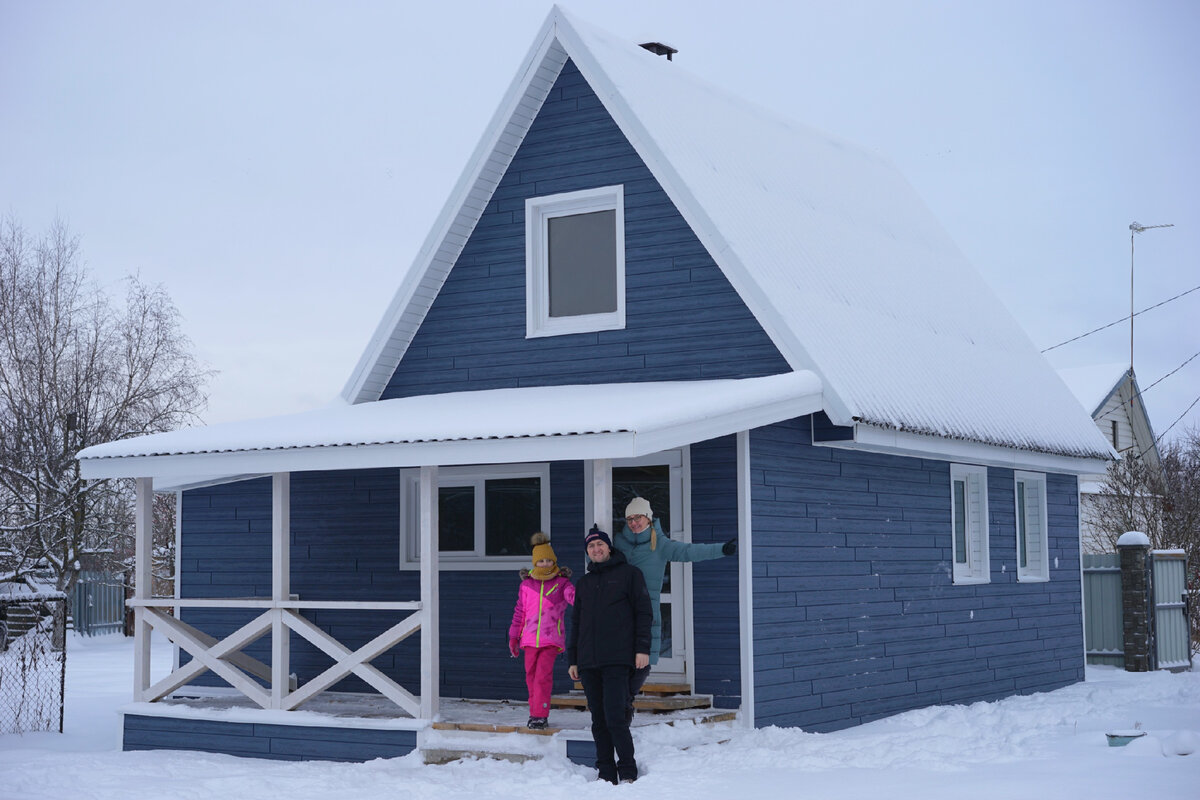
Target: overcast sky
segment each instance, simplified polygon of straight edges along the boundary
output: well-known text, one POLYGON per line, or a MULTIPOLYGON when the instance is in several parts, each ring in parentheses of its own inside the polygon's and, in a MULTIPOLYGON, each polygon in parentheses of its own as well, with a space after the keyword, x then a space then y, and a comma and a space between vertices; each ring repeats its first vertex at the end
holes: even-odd
MULTIPOLYGON (((58 217, 80 238, 87 266, 114 293, 128 272, 164 286, 176 302, 200 359, 220 373, 211 384, 206 423, 287 413, 324 405, 339 393, 551 7, 545 0, 442 0, 438 2, 80 2, 0 0, 0 210, 39 235, 58 217)), ((1176 225, 1136 236, 1134 302, 1139 310, 1200 285, 1200 6, 1195 0, 934 0, 839 2, 740 0, 579 0, 562 4, 582 19, 638 42, 658 39, 678 48, 677 65, 790 117, 872 150, 896 163, 1041 349, 1128 315, 1130 305, 1130 223, 1176 225)), ((1143 389, 1200 351, 1199 290, 1137 318, 1135 366, 1143 389)), ((1161 435, 1200 395, 1199 357, 1144 395, 1155 429, 1161 435)), ((1056 367, 1129 362, 1129 325, 1125 323, 1046 354, 1056 367)), ((1167 436, 1200 422, 1199 404, 1167 436)))

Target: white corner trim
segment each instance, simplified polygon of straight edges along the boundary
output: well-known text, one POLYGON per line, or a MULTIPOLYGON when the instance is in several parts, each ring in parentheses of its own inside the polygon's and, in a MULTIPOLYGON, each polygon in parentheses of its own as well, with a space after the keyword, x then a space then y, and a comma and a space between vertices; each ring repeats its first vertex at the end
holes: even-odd
POLYGON ((739 724, 752 730, 755 726, 753 596, 752 525, 749 430, 744 430, 736 433, 737 461, 738 566, 741 694, 741 708, 738 718, 739 724))

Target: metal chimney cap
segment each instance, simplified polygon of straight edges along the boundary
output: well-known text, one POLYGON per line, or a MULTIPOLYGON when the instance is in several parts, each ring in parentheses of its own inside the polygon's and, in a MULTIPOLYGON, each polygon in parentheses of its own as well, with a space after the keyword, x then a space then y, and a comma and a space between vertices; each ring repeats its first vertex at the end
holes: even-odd
POLYGON ((669 61, 672 60, 672 55, 680 51, 675 48, 660 42, 648 42, 639 44, 641 47, 659 56, 665 55, 669 61))

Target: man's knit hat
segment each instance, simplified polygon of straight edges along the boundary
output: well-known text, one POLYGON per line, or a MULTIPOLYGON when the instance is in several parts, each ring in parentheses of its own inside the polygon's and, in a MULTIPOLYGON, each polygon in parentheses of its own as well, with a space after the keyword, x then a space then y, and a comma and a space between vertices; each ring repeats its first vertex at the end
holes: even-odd
POLYGON ((592 541, 599 540, 604 542, 610 549, 613 547, 611 539, 608 534, 594 525, 585 536, 585 549, 592 541))

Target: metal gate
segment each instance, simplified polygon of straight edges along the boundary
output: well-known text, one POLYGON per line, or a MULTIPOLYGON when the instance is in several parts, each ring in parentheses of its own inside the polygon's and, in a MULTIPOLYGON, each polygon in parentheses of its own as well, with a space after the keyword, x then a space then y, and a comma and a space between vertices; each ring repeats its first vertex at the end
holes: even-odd
POLYGON ((1191 669, 1190 629, 1187 615, 1186 554, 1181 551, 1153 551, 1153 588, 1155 607, 1156 649, 1158 669, 1177 671, 1191 669))
POLYGON ((89 636, 110 633, 119 633, 124 630, 125 604, 125 589, 122 575, 91 571, 82 571, 71 593, 70 608, 74 628, 78 633, 89 636))
MULTIPOLYGON (((1084 554, 1083 559, 1083 587, 1086 659, 1088 664, 1100 664, 1124 667, 1124 649, 1122 578, 1119 554, 1084 554)), ((1155 608, 1153 624, 1155 669, 1186 670, 1191 668, 1191 637, 1186 581, 1187 560, 1184 551, 1160 550, 1150 552, 1151 583, 1155 608)))

